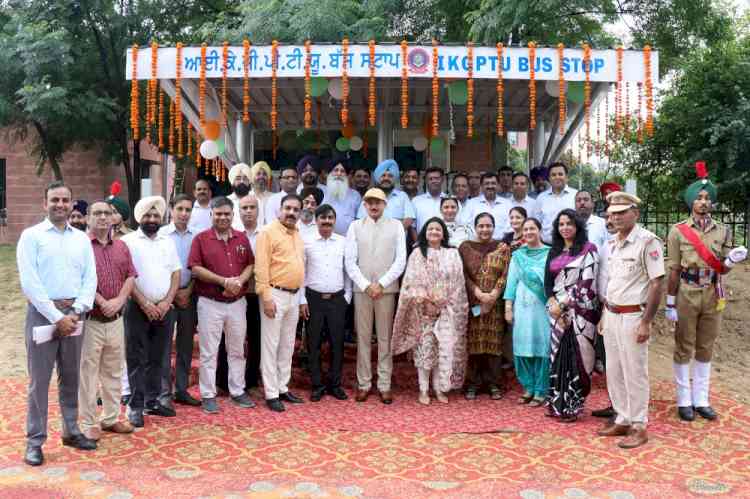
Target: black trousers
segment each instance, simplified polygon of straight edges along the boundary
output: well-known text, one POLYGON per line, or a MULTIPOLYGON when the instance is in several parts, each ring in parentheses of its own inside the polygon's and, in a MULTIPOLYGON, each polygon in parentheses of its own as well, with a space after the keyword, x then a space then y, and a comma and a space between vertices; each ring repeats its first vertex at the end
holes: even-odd
POLYGON ((321 365, 321 350, 324 326, 327 325, 330 341, 330 362, 325 385, 329 388, 341 387, 341 376, 343 361, 344 334, 346 310, 348 306, 343 291, 332 295, 325 295, 308 288, 305 292, 310 312, 310 317, 307 323, 307 340, 309 368, 313 389, 323 388, 321 365), (325 300, 325 296, 331 296, 325 300))
POLYGON ((170 310, 162 320, 150 321, 135 301, 129 300, 124 309, 124 322, 126 350, 126 358, 131 395, 129 407, 134 410, 140 410, 157 402, 160 394, 161 388, 163 368, 162 364, 167 341, 174 329, 174 311, 170 310))
POLYGON ((502 369, 502 359, 501 355, 481 354, 468 355, 468 363, 465 384, 467 389, 480 390, 484 385, 489 390, 496 388, 504 389, 504 383, 502 369))
MULTIPOLYGON (((259 386, 260 372, 260 352, 261 348, 260 311, 258 296, 255 294, 248 294, 246 298, 247 300, 246 317, 247 326, 246 335, 246 346, 245 350, 246 358, 246 363, 245 380, 246 390, 259 386)), ((227 354, 224 335, 222 334, 218 352, 216 375, 216 386, 222 390, 228 393, 228 369, 227 354)))

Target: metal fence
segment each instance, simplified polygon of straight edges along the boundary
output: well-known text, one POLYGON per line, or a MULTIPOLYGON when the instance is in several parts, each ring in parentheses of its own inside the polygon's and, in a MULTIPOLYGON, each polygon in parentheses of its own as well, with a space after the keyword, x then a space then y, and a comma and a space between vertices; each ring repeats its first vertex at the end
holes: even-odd
MULTIPOLYGON (((644 209, 641 213, 641 218, 640 222, 644 227, 653 232, 665 242, 665 250, 666 248, 666 241, 670 228, 676 223, 685 220, 688 216, 688 211, 664 211, 644 209)), ((729 226, 733 235, 733 244, 736 246, 742 245, 747 247, 749 239, 748 228, 748 222, 750 215, 749 211, 716 211, 711 214, 713 218, 729 226)))

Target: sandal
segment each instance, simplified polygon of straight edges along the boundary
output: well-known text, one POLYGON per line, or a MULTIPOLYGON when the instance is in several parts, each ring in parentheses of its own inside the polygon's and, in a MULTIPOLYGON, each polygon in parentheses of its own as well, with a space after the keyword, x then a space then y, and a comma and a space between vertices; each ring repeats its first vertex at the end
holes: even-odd
POLYGON ((420 394, 418 398, 418 402, 423 405, 430 405, 430 398, 428 393, 426 392, 420 392, 420 394))
POLYGON ((520 405, 529 404, 533 399, 533 395, 527 392, 525 392, 520 398, 519 396, 518 403, 520 405))
POLYGON ((447 404, 448 400, 447 396, 443 393, 439 391, 435 391, 435 396, 438 402, 445 404, 447 404))
POLYGON ((471 388, 466 390, 465 395, 465 399, 468 400, 475 400, 477 397, 477 393, 476 389, 471 388))
POLYGON ((502 399, 504 395, 503 391, 496 387, 490 389, 490 398, 493 400, 498 400, 502 399))
POLYGON ((529 404, 530 407, 539 407, 543 405, 545 401, 546 400, 534 397, 533 397, 529 404))

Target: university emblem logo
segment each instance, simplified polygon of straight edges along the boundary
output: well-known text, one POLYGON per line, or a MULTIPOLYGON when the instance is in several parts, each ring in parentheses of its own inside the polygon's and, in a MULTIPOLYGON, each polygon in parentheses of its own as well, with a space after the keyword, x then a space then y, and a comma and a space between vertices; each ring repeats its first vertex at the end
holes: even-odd
POLYGON ((429 69, 430 57, 426 50, 419 48, 414 48, 409 53, 407 59, 408 68, 410 72, 420 74, 424 73, 429 69))

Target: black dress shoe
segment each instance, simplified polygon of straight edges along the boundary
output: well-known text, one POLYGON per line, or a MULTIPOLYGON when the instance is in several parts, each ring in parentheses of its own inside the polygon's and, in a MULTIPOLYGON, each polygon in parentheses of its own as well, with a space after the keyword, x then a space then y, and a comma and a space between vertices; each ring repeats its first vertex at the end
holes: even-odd
POLYGON ((340 387, 333 387, 335 388, 331 388, 327 389, 327 393, 329 394, 338 400, 346 400, 349 398, 348 397, 344 390, 340 387))
POLYGON ((44 456, 41 447, 27 445, 26 451, 23 459, 25 463, 31 466, 39 466, 43 464, 44 460, 44 456))
POLYGON ((312 390, 310 398, 310 401, 315 402, 319 402, 325 394, 326 393, 326 389, 321 387, 322 388, 316 388, 312 390))
POLYGON ((157 403, 152 404, 145 408, 144 414, 148 415, 166 417, 176 417, 176 411, 157 402, 157 403))
POLYGON ((592 416, 594 417, 607 418, 611 418, 611 417, 616 415, 616 414, 612 406, 603 409, 597 410, 592 411, 592 416))
POLYGON ((285 411, 285 407, 283 403, 281 402, 279 398, 274 398, 276 399, 268 399, 266 400, 266 404, 270 410, 274 411, 275 412, 283 412, 285 411))
POLYGON ((683 406, 678 408, 678 415, 681 420, 686 421, 693 421, 695 418, 694 410, 692 406, 683 406))
POLYGON ((72 436, 62 438, 63 445, 79 449, 80 450, 94 450, 98 447, 95 441, 86 437, 82 434, 77 434, 72 436))
POLYGON ((287 393, 280 394, 279 398, 284 401, 291 403, 298 404, 304 403, 304 400, 290 392, 285 392, 287 393))
POLYGON ((136 428, 140 428, 144 427, 144 422, 143 415, 142 411, 138 410, 134 410, 132 411, 128 411, 127 417, 129 422, 136 428))
POLYGON ((174 397, 174 401, 179 404, 191 406, 201 406, 201 401, 196 399, 191 395, 187 392, 177 392, 174 397))
POLYGON ((695 407, 694 410, 697 414, 705 419, 710 420, 715 420, 718 416, 718 415, 711 406, 706 406, 702 407, 695 407))

